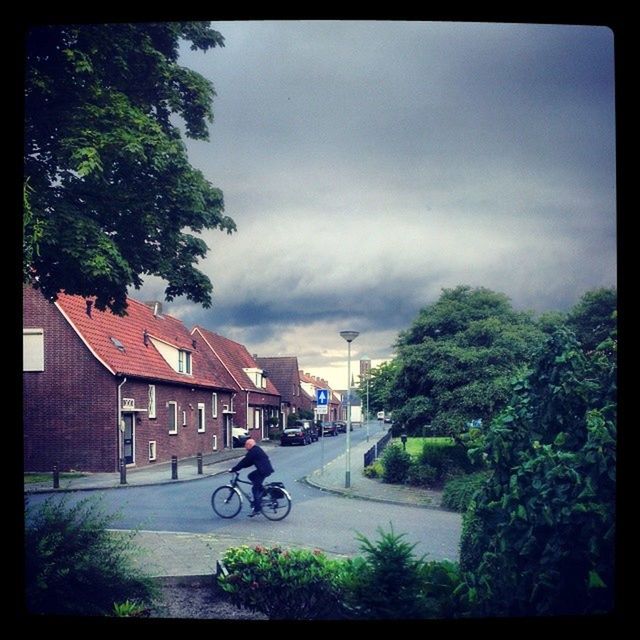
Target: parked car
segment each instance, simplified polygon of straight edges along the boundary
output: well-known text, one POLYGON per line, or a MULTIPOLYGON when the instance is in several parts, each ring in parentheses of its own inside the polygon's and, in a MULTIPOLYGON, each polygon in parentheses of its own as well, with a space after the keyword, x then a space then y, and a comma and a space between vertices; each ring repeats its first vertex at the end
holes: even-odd
MULTIPOLYGON (((337 428, 338 433, 346 433, 347 427, 347 423, 343 421, 336 421, 335 424, 337 428)), ((353 426, 352 429, 350 430, 353 430, 353 426)))
POLYGON ((243 447, 245 443, 250 437, 248 430, 238 427, 232 427, 232 443, 234 448, 243 447))
POLYGON ((314 422, 310 420, 297 420, 290 426, 295 427, 299 427, 303 428, 308 435, 310 442, 314 442, 318 440, 318 429, 314 422))
POLYGON ((296 444, 306 445, 311 442, 311 438, 303 426, 295 426, 294 427, 288 428, 283 431, 281 438, 281 446, 286 446, 296 444))
POLYGON ((332 422, 323 422, 321 427, 322 429, 322 433, 323 437, 326 436, 338 436, 338 431, 336 425, 336 423, 332 422))

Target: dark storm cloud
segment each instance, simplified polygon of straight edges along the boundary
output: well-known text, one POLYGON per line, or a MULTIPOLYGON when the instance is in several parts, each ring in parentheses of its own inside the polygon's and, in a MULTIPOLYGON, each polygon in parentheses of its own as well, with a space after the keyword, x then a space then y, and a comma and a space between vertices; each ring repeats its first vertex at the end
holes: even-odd
POLYGON ((238 22, 213 24, 226 37, 226 48, 203 54, 184 51, 181 62, 211 79, 217 91, 210 143, 188 142, 191 160, 224 194, 227 212, 239 225, 236 235, 203 234, 212 251, 201 266, 214 282, 214 307, 207 311, 178 300, 175 312, 261 349, 298 350, 322 362, 340 350, 339 327, 356 326, 371 339, 367 349, 380 354, 411 321, 420 308, 436 300, 443 288, 464 284, 487 287, 507 294, 520 309, 569 308, 588 288, 616 285, 613 34, 604 27, 541 25, 349 21, 238 22), (331 346, 314 348, 325 339, 331 346))

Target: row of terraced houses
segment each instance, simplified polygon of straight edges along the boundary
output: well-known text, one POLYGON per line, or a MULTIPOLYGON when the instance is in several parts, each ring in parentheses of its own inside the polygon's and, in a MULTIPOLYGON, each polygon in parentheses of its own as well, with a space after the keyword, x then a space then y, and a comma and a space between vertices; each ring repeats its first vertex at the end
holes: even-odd
MULTIPOLYGON (((268 439, 271 426, 283 427, 302 410, 314 410, 315 388, 329 388, 326 381, 299 370, 297 357, 259 357, 250 353, 245 346, 198 325, 190 330, 179 320, 163 313, 161 302, 144 303, 128 298, 127 315, 121 317, 96 309, 91 299, 61 294, 53 304, 27 285, 23 291, 23 414, 25 471, 76 470, 95 472, 117 471, 121 456, 127 465, 139 467, 222 450, 232 446, 232 427, 248 428, 250 435, 258 441, 268 439)), ((333 391, 327 420, 336 420, 343 414, 339 397, 333 391)))

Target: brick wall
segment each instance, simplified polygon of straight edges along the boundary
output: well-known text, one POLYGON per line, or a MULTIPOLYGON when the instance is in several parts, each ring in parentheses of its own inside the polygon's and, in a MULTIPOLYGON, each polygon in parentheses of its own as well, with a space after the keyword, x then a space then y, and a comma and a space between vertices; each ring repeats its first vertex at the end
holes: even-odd
POLYGON ((156 384, 156 418, 149 418, 148 412, 136 412, 135 435, 135 466, 139 467, 169 461, 174 454, 179 458, 193 457, 198 453, 207 454, 213 452, 214 438, 218 451, 222 450, 224 441, 223 432, 224 421, 222 412, 223 404, 230 404, 230 393, 222 390, 217 391, 218 406, 216 419, 212 416, 213 390, 174 384, 169 384, 158 381, 145 381, 128 379, 121 390, 122 398, 134 398, 136 408, 148 409, 148 394, 149 384, 156 384), (169 402, 177 402, 177 433, 169 434, 169 402), (205 417, 204 432, 198 432, 198 403, 204 403, 205 417), (155 462, 149 460, 149 441, 155 441, 157 458, 155 462), (183 426, 183 415, 187 424, 183 426))
POLYGON ((50 471, 55 463, 61 470, 113 471, 117 468, 116 435, 116 389, 114 377, 92 356, 55 306, 44 299, 40 293, 26 286, 23 292, 23 328, 42 328, 44 332, 44 372, 23 372, 24 471, 50 471))

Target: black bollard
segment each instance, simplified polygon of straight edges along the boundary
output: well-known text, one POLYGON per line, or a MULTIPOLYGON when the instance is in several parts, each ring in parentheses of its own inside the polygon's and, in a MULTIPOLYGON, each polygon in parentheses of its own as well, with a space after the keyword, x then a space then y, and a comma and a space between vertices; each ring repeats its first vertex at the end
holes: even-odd
POLYGON ((171 459, 171 479, 173 480, 177 480, 178 478, 178 463, 177 456, 173 455, 171 459))
POLYGON ((197 453, 197 472, 198 476, 203 474, 203 457, 201 452, 197 453))
POLYGON ((406 451, 407 434, 404 432, 402 432, 401 437, 401 441, 403 446, 403 450, 406 451))
POLYGON ((126 466, 124 458, 120 458, 119 460, 120 482, 121 485, 127 484, 126 473, 126 466))
POLYGON ((53 470, 53 488, 59 488, 59 474, 58 465, 54 463, 53 470))

